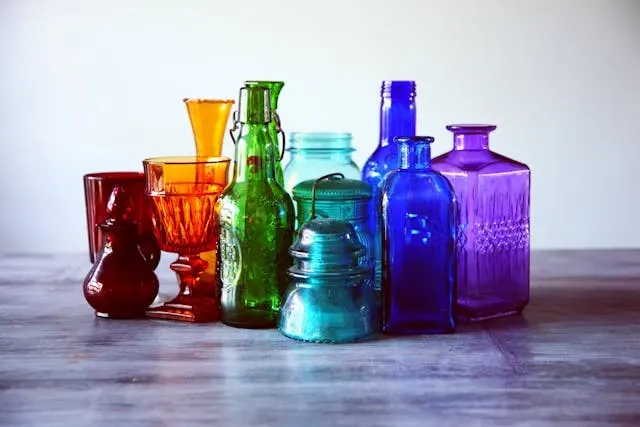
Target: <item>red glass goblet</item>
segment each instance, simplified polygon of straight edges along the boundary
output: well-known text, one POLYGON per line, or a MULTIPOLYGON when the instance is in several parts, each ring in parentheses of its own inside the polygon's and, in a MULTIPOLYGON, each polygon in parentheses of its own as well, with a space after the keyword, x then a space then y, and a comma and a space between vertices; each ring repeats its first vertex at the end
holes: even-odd
POLYGON ((99 225, 108 220, 107 209, 107 204, 114 188, 118 186, 130 196, 132 201, 132 219, 137 225, 138 245, 142 254, 153 270, 156 268, 160 260, 161 252, 153 232, 152 209, 151 203, 145 195, 145 178, 143 172, 123 171, 116 172, 103 172, 86 174, 83 178, 84 183, 85 201, 90 261, 94 264, 102 250, 105 236, 99 225))
POLYGON ((228 182, 228 173, 231 160, 225 157, 210 157, 189 156, 185 157, 168 157, 147 159, 143 161, 146 184, 146 193, 150 200, 153 208, 154 232, 162 251, 178 253, 178 259, 169 266, 177 275, 179 282, 179 293, 175 298, 159 306, 150 307, 147 311, 147 317, 190 322, 210 322, 219 320, 218 297, 215 287, 203 285, 200 280, 202 274, 207 268, 208 262, 201 258, 199 254, 215 250, 219 236, 216 230, 215 204, 228 182))

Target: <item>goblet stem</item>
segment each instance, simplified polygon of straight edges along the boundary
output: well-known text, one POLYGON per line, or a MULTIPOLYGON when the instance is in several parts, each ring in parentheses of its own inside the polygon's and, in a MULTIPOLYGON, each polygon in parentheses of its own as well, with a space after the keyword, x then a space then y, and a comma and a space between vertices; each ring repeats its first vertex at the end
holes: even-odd
POLYGON ((209 263, 201 258, 198 254, 192 255, 185 255, 179 254, 177 260, 172 263, 169 267, 175 272, 179 282, 180 290, 179 294, 185 296, 204 296, 198 286, 199 277, 207 268, 209 263))
POLYGON ((213 322, 219 320, 219 312, 216 296, 212 289, 200 283, 200 276, 206 269, 209 263, 196 254, 190 254, 186 255, 180 254, 170 267, 176 274, 179 284, 180 291, 176 297, 162 305, 149 308, 146 313, 148 317, 162 319, 193 322, 213 322))

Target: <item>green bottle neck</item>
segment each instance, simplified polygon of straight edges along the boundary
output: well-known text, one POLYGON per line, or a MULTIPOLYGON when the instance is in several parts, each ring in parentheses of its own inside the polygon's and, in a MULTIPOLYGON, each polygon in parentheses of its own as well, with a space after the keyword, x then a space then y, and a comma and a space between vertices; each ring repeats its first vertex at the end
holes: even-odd
POLYGON ((245 123, 240 125, 240 135, 236 144, 235 154, 236 164, 236 172, 235 181, 238 182, 258 181, 267 182, 275 180, 275 164, 274 153, 268 149, 271 137, 268 124, 261 124, 245 123))
POLYGON ((245 81, 245 86, 252 88, 264 88, 269 90, 270 94, 270 106, 272 111, 276 111, 278 107, 278 102, 279 96, 284 86, 284 81, 245 81))

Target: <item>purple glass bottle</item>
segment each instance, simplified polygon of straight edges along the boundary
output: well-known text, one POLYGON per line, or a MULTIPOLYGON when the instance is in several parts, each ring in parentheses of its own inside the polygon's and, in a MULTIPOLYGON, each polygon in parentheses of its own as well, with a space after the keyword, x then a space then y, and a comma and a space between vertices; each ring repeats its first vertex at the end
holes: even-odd
POLYGON ((432 167, 447 177, 454 188, 458 205, 457 280, 457 319, 465 321, 477 321, 521 312, 529 302, 530 226, 530 170, 528 166, 489 150, 489 134, 497 127, 492 125, 467 125, 458 124, 446 126, 454 134, 454 149, 433 159, 432 167))

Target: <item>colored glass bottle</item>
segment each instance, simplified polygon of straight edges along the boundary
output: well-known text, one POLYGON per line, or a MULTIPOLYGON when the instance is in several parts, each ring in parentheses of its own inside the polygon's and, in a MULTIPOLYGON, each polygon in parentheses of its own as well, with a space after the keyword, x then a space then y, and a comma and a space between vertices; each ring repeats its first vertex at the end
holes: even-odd
POLYGON ((153 269, 140 250, 137 228, 132 200, 125 187, 116 185, 113 189, 108 201, 106 211, 107 219, 98 225, 102 231, 104 240, 101 251, 83 283, 83 289, 86 300, 95 310, 96 316, 108 318, 128 318, 143 317, 148 306, 154 301, 159 289, 159 281, 153 269))
MULTIPOLYGON (((225 131, 229 120, 230 113, 235 101, 230 99, 185 98, 183 101, 186 107, 194 138, 196 149, 196 155, 200 157, 218 157, 222 154, 225 131)), ((216 290, 217 285, 215 276, 216 252, 212 250, 198 255, 208 263, 206 269, 199 275, 199 286, 201 291, 212 295, 216 290)), ((207 168, 206 164, 196 165, 198 175, 202 176, 207 168)), ((201 177, 197 181, 204 181, 201 177)))
POLYGON ((348 133, 328 132, 293 132, 290 136, 288 151, 290 155, 290 159, 284 170, 285 189, 290 195, 295 185, 303 181, 317 179, 322 176, 332 173, 342 173, 347 179, 360 179, 361 171, 352 159, 352 154, 355 150, 352 145, 352 135, 348 133))
POLYGON ((380 185, 385 175, 398 167, 398 146, 393 143, 393 138, 399 136, 414 136, 416 132, 416 85, 414 81, 382 81, 379 124, 380 129, 378 146, 366 162, 362 171, 362 180, 370 184, 374 190, 374 196, 370 205, 370 213, 369 217, 370 227, 374 236, 374 251, 376 263, 375 268, 375 287, 380 290, 381 276, 381 242, 380 213, 378 209, 380 202, 380 185))
POLYGON ((218 278, 221 291, 221 322, 231 326, 249 328, 267 328, 277 326, 281 298, 288 283, 287 270, 291 265, 291 258, 287 251, 293 240, 294 217, 292 199, 275 180, 275 164, 274 151, 267 148, 272 143, 268 125, 272 118, 270 106, 269 90, 257 87, 243 87, 240 91, 237 120, 238 137, 233 136, 236 144, 235 157, 235 169, 232 182, 224 191, 216 206, 220 235, 218 254, 218 278))
POLYGON ((489 145, 489 134, 497 127, 493 125, 458 125, 446 126, 453 133, 454 149, 433 159, 433 167, 447 177, 455 190, 459 209, 458 219, 459 223, 457 257, 457 315, 460 320, 474 321, 522 312, 529 300, 530 274, 530 168, 526 165, 491 151, 489 145))
POLYGON ((281 91, 285 84, 283 81, 245 81, 245 87, 258 87, 268 89, 270 94, 271 120, 268 125, 271 139, 268 149, 274 150, 275 166, 275 177, 277 182, 284 187, 284 179, 282 163, 281 162, 284 155, 286 143, 285 133, 283 130, 281 120, 278 111, 278 102, 281 91), (280 138, 282 138, 282 143, 280 144, 280 138))
POLYGON ((392 334, 449 333, 455 330, 454 306, 455 286, 455 275, 456 209, 454 191, 447 179, 431 167, 430 144, 435 140, 431 137, 396 137, 400 150, 399 169, 389 172, 382 181, 381 192, 383 283, 383 331, 392 334))

